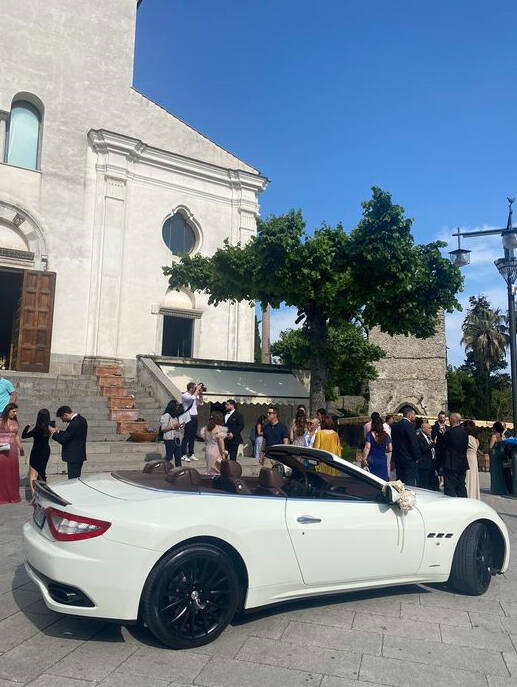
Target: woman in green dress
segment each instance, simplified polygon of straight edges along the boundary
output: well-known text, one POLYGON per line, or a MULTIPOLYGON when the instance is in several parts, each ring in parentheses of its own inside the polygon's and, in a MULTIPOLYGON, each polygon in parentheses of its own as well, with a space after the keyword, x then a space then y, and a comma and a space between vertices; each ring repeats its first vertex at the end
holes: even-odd
POLYGON ((493 433, 490 442, 490 469, 491 485, 490 490, 493 495, 508 495, 508 491, 504 475, 503 465, 504 457, 504 446, 503 442, 505 429, 503 423, 498 421, 493 424, 493 433))

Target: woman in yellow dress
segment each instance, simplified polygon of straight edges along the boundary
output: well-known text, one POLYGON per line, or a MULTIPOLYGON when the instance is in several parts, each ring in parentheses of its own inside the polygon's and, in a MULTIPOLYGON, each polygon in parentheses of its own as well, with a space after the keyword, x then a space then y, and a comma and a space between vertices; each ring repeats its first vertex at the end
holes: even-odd
MULTIPOLYGON (((328 451, 340 457, 342 452, 339 436, 335 430, 335 424, 331 417, 327 415, 323 415, 321 419, 320 429, 316 433, 314 444, 314 448, 328 451)), ((316 471, 339 477, 340 472, 324 463, 319 463, 316 467, 316 471)))

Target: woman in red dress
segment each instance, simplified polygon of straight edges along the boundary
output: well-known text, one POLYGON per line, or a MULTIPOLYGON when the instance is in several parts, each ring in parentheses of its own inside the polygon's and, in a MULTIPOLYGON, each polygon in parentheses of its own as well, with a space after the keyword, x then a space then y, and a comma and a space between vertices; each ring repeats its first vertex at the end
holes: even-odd
POLYGON ((0 417, 0 504, 13 503, 20 502, 19 483, 19 455, 23 455, 23 451, 18 433, 19 429, 17 418, 17 405, 13 403, 9 403, 5 408, 0 417))

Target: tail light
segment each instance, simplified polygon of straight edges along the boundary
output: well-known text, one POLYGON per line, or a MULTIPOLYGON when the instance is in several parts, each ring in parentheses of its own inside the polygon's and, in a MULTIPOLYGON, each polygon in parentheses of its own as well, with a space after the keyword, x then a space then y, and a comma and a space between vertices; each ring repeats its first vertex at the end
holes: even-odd
POLYGON ((105 533, 112 524, 109 522, 65 512, 49 506, 46 510, 47 520, 51 533, 56 540, 61 541, 76 541, 96 537, 105 533))

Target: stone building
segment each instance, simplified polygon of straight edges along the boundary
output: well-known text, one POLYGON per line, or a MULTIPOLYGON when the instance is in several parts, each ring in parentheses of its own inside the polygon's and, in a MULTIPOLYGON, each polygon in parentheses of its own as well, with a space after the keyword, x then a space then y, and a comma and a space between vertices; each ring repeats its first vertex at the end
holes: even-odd
POLYGON ((254 353, 254 311, 246 304, 222 304, 214 309, 201 294, 169 292, 161 268, 183 253, 210 255, 226 240, 246 242, 255 233, 259 196, 268 181, 255 168, 222 148, 132 88, 134 45, 137 0, 44 0, 2 0, 0 16, 4 49, 0 66, 0 353, 5 366, 24 371, 77 373, 88 359, 116 359, 135 363, 136 353, 252 362, 254 353))
POLYGON ((423 416, 436 417, 439 411, 447 408, 446 356, 445 320, 443 314, 439 319, 436 335, 425 340, 404 336, 391 337, 377 329, 370 332, 370 341, 382 347, 387 356, 377 363, 378 378, 369 384, 369 412, 377 411, 382 414, 399 412, 404 406, 410 406, 423 416))

